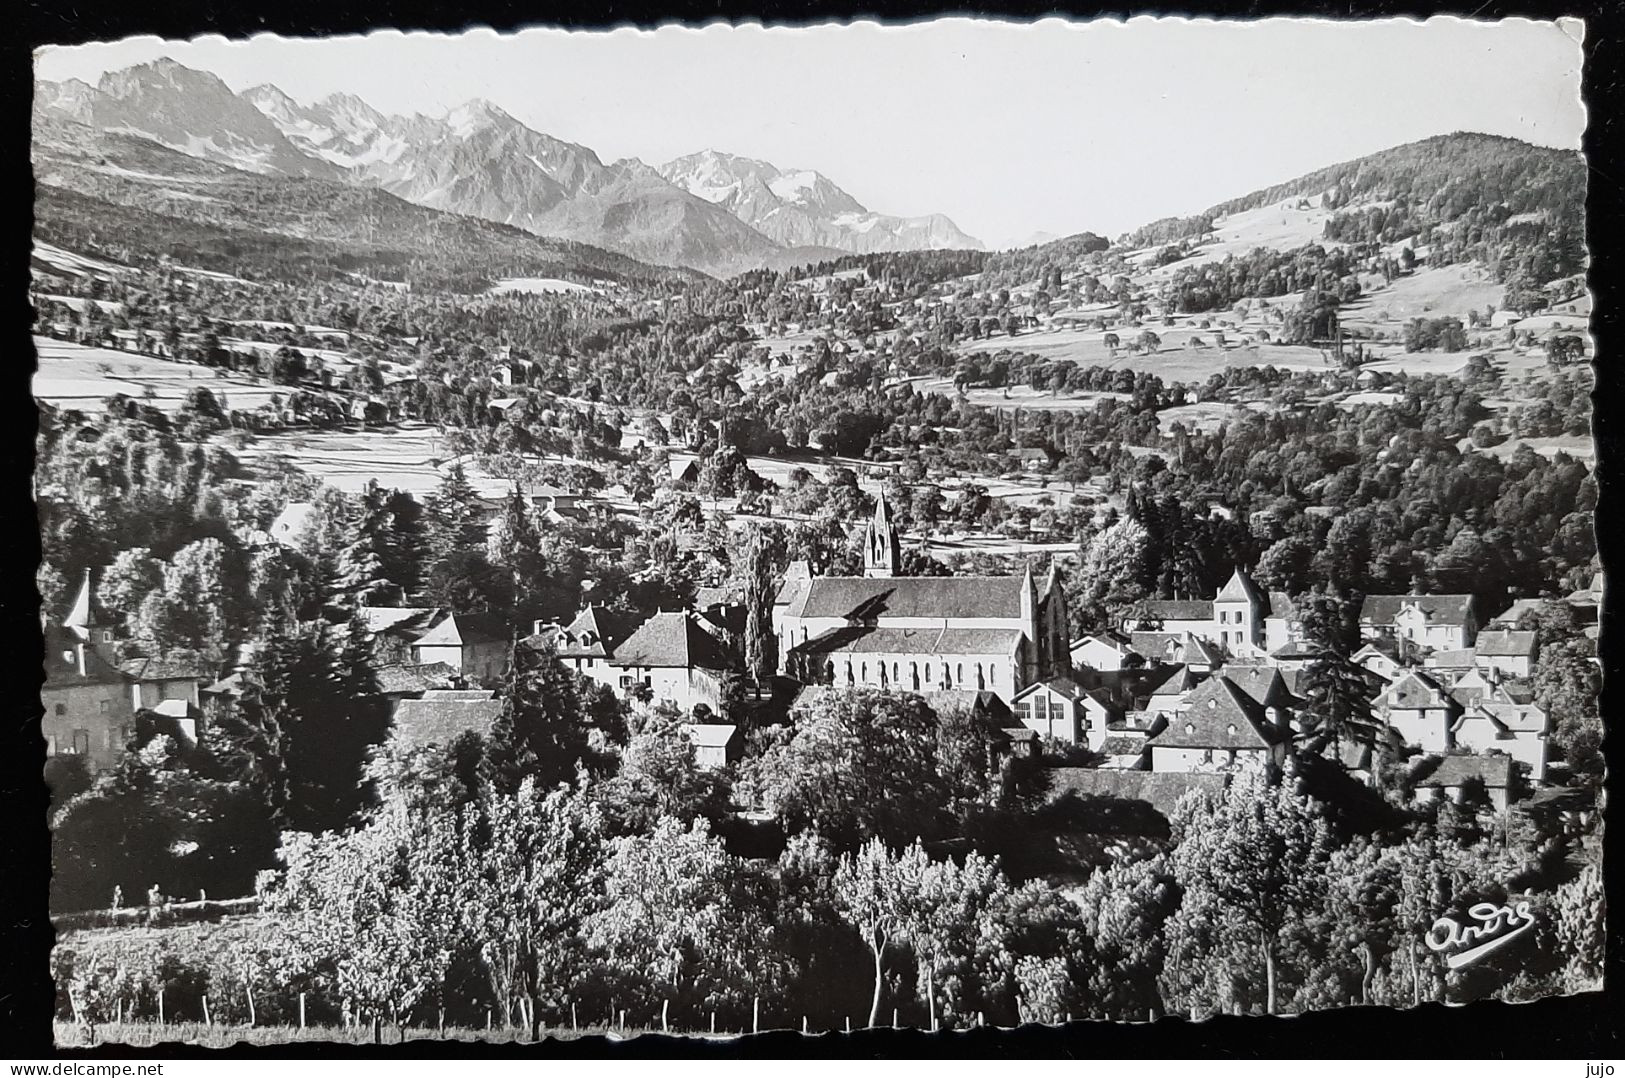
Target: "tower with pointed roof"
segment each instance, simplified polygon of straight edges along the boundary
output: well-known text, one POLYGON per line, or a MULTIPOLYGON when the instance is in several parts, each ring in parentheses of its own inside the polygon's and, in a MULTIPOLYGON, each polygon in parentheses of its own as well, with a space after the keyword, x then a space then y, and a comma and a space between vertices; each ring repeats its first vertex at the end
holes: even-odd
POLYGON ((866 529, 864 548, 864 577, 869 578, 892 577, 899 575, 901 561, 900 540, 893 526, 885 496, 877 496, 874 516, 866 529))
POLYGON ((1213 599, 1214 630, 1218 642, 1233 655, 1261 646, 1263 638, 1263 621, 1269 605, 1267 597, 1247 573, 1238 566, 1229 580, 1213 599))

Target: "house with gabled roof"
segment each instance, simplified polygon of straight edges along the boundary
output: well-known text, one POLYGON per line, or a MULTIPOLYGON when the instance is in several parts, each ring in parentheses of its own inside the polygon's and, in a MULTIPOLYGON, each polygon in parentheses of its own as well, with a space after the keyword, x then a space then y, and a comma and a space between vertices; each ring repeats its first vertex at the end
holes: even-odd
POLYGON ((1373 594, 1365 597, 1360 614, 1361 632, 1368 638, 1384 636, 1409 641, 1426 651, 1472 648, 1480 627, 1475 601, 1470 594, 1416 595, 1393 595, 1373 594))
POLYGON ((1389 640, 1378 640, 1366 643, 1350 657, 1352 662, 1385 681, 1391 682, 1400 677, 1407 667, 1400 655, 1400 650, 1396 642, 1389 640))
POLYGON ((1406 743, 1427 752, 1444 752, 1452 747, 1451 729, 1461 712, 1461 706, 1449 696, 1440 682, 1422 671, 1412 670, 1397 679, 1373 699, 1373 707, 1406 743))
POLYGON ((434 607, 401 607, 363 606, 358 610, 371 639, 374 662, 379 665, 393 665, 412 662, 412 645, 444 616, 444 611, 434 607))
POLYGON ((403 747, 415 748, 430 745, 447 746, 466 732, 488 735, 504 704, 491 690, 427 690, 418 698, 401 700, 394 708, 392 738, 403 747))
POLYGON ((1158 664, 1187 666, 1200 673, 1208 673, 1224 662, 1223 650, 1196 634, 1185 632, 1171 633, 1165 632, 1135 631, 1130 636, 1131 645, 1136 652, 1158 664))
POLYGON ((1520 704, 1493 700, 1482 700, 1464 708, 1450 730, 1454 747, 1480 753, 1503 752, 1525 766, 1531 781, 1539 783, 1545 782, 1550 724, 1548 713, 1533 703, 1520 704))
POLYGON ((412 659, 415 664, 446 663, 466 679, 481 684, 493 684, 507 673, 511 643, 509 626, 501 616, 492 611, 450 614, 424 632, 411 645, 412 659))
POLYGON ((1476 665, 1492 670, 1502 677, 1525 678, 1532 676, 1538 653, 1537 633, 1531 631, 1508 630, 1491 630, 1480 633, 1474 646, 1474 656, 1476 665))
POLYGON ((132 695, 132 708, 137 711, 154 708, 166 701, 181 701, 195 707, 200 705, 200 688, 209 678, 201 663, 193 659, 179 658, 149 657, 129 659, 119 664, 119 670, 130 680, 132 695))
POLYGON ((1114 673, 1143 662, 1143 658, 1134 649, 1128 637, 1120 633, 1108 630, 1102 633, 1086 635, 1072 642, 1070 646, 1070 657, 1075 676, 1087 679, 1090 674, 1101 673, 1114 673))
POLYGON ((1011 701, 1011 709, 1017 722, 1038 735, 1071 744, 1081 744, 1091 740, 1090 735, 1095 733, 1093 740, 1100 741, 1105 738, 1106 710, 1101 702, 1090 697, 1085 690, 1070 678, 1052 678, 1033 683, 1017 693, 1011 701), (1085 701, 1092 703, 1098 731, 1091 728, 1091 712, 1085 701))
POLYGON ((1268 607, 1263 619, 1263 647, 1273 655, 1278 651, 1301 641, 1302 637, 1301 613, 1287 591, 1272 590, 1267 593, 1268 607))
POLYGON ((1214 609, 1212 601, 1195 599, 1176 599, 1172 600, 1146 600, 1136 605, 1136 610, 1123 618, 1120 627, 1122 632, 1131 636, 1138 631, 1172 634, 1188 633, 1204 635, 1212 631, 1214 623, 1214 609))
POLYGON ((554 653, 564 665, 613 688, 617 687, 619 674, 609 665, 617 647, 638 627, 635 617, 614 611, 600 604, 587 604, 569 624, 550 634, 549 640, 554 653))
POLYGON ((1265 708, 1222 675, 1212 676, 1187 694, 1183 706, 1169 718, 1166 727, 1149 738, 1152 772, 1193 772, 1249 770, 1282 763, 1292 734, 1283 723, 1272 722, 1265 708))
POLYGON ((743 742, 737 725, 717 723, 688 723, 680 727, 693 746, 695 767, 704 770, 719 769, 736 760, 742 751, 743 742))
POLYGON ((1460 805, 1475 791, 1481 791, 1495 810, 1501 812, 1506 810, 1512 798, 1515 782, 1512 757, 1504 755, 1446 755, 1421 761, 1411 770, 1415 801, 1447 800, 1460 805))
POLYGON ((721 705, 721 677, 740 666, 738 657, 729 653, 713 633, 703 626, 696 615, 689 611, 657 612, 632 631, 606 661, 614 679, 614 688, 631 695, 645 695, 655 702, 670 702, 685 712, 702 703, 714 709, 721 705))

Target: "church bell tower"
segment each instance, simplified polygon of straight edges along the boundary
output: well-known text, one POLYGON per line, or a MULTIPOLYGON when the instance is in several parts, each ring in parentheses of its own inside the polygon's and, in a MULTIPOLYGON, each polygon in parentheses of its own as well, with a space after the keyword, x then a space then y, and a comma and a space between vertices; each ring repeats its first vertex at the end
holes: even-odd
POLYGON ((886 501, 883 495, 877 497, 874 517, 866 528, 864 550, 864 577, 869 578, 897 577, 901 559, 900 541, 891 522, 886 501))

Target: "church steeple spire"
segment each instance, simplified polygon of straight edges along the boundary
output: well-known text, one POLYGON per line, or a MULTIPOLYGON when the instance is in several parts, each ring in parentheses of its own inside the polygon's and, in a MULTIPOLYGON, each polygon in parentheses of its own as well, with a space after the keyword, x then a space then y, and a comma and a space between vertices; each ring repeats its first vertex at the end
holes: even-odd
POLYGON ((874 516, 866 530, 864 550, 864 577, 897 577, 901 562, 900 541, 892 524, 886 499, 881 495, 877 496, 874 516))

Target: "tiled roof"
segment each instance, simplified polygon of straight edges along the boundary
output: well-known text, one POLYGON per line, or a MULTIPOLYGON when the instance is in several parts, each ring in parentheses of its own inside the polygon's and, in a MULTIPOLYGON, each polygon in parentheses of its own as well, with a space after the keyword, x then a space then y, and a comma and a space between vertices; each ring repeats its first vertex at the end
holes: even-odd
POLYGON ((687 612, 662 612, 652 616, 634 631, 616 650, 611 662, 618 666, 624 666, 724 670, 732 667, 733 661, 714 636, 699 624, 695 616, 687 612))
POLYGON ((1523 598, 1515 601, 1505 610, 1491 620, 1492 624, 1516 625, 1522 618, 1526 614, 1539 611, 1547 600, 1537 598, 1523 598))
POLYGON ((1075 651, 1091 643, 1097 643, 1108 647, 1119 652, 1127 652, 1132 650, 1131 640, 1122 633, 1112 630, 1086 635, 1071 642, 1070 649, 1075 651))
POLYGON ((438 612, 438 608, 364 606, 359 609, 367 631, 374 634, 393 630, 398 634, 409 634, 427 629, 429 623, 438 612))
POLYGON ((1268 594, 1269 608, 1267 616, 1271 618, 1288 619, 1296 617, 1298 612, 1289 594, 1285 591, 1271 590, 1268 594))
POLYGON ((1151 740, 1154 745, 1162 747, 1237 749, 1267 748, 1283 738, 1283 734, 1268 724, 1263 708, 1223 676, 1214 676, 1188 694, 1185 706, 1170 718, 1168 726, 1151 740))
POLYGON ((169 680, 202 680, 208 676, 199 663, 189 659, 153 658, 129 659, 119 664, 120 671, 135 680, 147 682, 169 680))
POLYGON ((1425 658, 1424 665, 1433 668, 1447 670, 1462 670, 1474 668, 1475 653, 1472 649, 1437 650, 1425 658))
POLYGON ((1480 701, 1473 710, 1488 716, 1500 726, 1511 732, 1526 733, 1539 733, 1548 729, 1548 716, 1544 710, 1533 704, 1518 704, 1480 701))
POLYGON ((1536 634, 1531 631, 1487 631, 1480 634, 1477 638, 1475 650, 1478 655, 1498 657, 1532 657, 1536 646, 1536 634))
POLYGON ((1180 665, 1170 670, 1168 675, 1154 685, 1146 686, 1149 696, 1179 695, 1187 692, 1198 686, 1202 679, 1186 665, 1180 665))
POLYGON ((1456 624, 1466 620, 1472 604, 1472 596, 1467 594, 1420 595, 1386 595, 1377 594, 1366 596, 1361 611, 1361 620, 1380 625, 1391 624, 1404 606, 1415 606, 1435 622, 1443 624, 1456 624))
POLYGON ((412 642, 417 646, 466 646, 484 643, 505 642, 509 639, 509 628, 500 615, 489 612, 451 614, 412 642))
POLYGON ((1196 662, 1214 665, 1222 660, 1222 655, 1217 649, 1203 639, 1188 632, 1169 632, 1137 631, 1130 636, 1133 650, 1146 658, 1186 662, 1196 662))
POLYGON ((1079 702, 1084 696, 1083 690, 1069 678, 1057 677, 1031 684, 1016 694, 1012 699, 1013 704, 1037 693, 1040 689, 1047 689, 1071 702, 1079 702))
POLYGON ((1020 618, 1022 611, 1022 598, 1026 580, 1025 576, 979 577, 958 576, 954 577, 904 577, 882 578, 824 577, 811 579, 805 591, 792 598, 787 615, 806 618, 825 617, 858 620, 883 616, 931 618, 1020 618))
POLYGON ((1168 621, 1211 620, 1213 615, 1213 605, 1211 601, 1201 600, 1146 600, 1141 606, 1143 613, 1136 619, 1142 622, 1159 620, 1168 621))
POLYGON ((1224 788, 1227 776, 1217 773, 1158 773, 1132 770, 1073 768, 1055 768, 1050 771, 1050 791, 1053 799, 1071 793, 1084 798, 1098 798, 1141 801, 1149 804, 1165 816, 1170 815, 1181 797, 1193 790, 1203 789, 1217 792, 1224 788))
POLYGON ((739 594, 736 588, 722 586, 716 587, 701 586, 696 589, 694 604, 695 609, 704 609, 711 606, 728 604, 740 601, 739 594))
POLYGON ((726 724, 704 724, 692 723, 683 725, 682 730, 697 747, 724 747, 733 740, 738 729, 736 725, 726 724))
POLYGON ((1223 667, 1219 672, 1255 702, 1264 707, 1294 708, 1303 706, 1308 702, 1300 699, 1290 691, 1280 670, 1271 666, 1232 663, 1223 667))
POLYGON ((1413 783, 1417 788, 1446 787, 1457 787, 1475 778, 1481 779, 1488 789, 1505 789, 1511 784, 1512 758, 1500 755, 1448 755, 1438 758, 1438 765, 1424 774, 1425 762, 1412 773, 1423 775, 1413 783))
POLYGON ((394 664, 378 668, 376 675, 380 691, 386 695, 398 695, 444 688, 457 677, 457 671, 447 663, 436 662, 425 664, 394 664))
POLYGON ((577 616, 553 641, 558 656, 572 658, 607 657, 613 654, 615 648, 631 634, 635 626, 634 618, 610 610, 600 605, 589 604, 577 616))
POLYGON ((402 700, 394 712, 394 736, 402 744, 413 747, 431 744, 447 745, 465 732, 488 733, 503 706, 503 701, 492 699, 430 698, 426 693, 426 698, 402 700))
POLYGON ((1124 734, 1108 736, 1102 744, 1100 752, 1107 756, 1138 755, 1143 754, 1146 748, 1146 739, 1142 736, 1137 737, 1124 734))
POLYGON ((1215 601, 1245 601, 1257 605, 1262 605, 1267 601, 1263 592, 1251 578, 1238 567, 1233 572, 1231 577, 1216 595, 1215 601))
POLYGON ((1399 678, 1373 700, 1374 706, 1400 710, 1412 710, 1446 708, 1453 703, 1437 683, 1422 673, 1413 671, 1399 678))
POLYGON ((792 648, 792 653, 811 654, 910 654, 933 655, 1013 655, 1025 635, 1012 629, 889 628, 862 626, 843 626, 826 632, 792 648))

